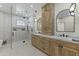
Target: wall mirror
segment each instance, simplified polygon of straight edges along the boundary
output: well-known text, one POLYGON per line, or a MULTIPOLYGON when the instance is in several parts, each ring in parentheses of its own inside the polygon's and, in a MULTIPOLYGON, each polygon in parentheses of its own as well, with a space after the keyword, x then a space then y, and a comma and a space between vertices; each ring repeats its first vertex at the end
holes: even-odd
POLYGON ((69 9, 65 9, 61 11, 57 14, 56 19, 56 31, 59 32, 75 32, 75 16, 74 12, 70 12, 70 10, 69 9))
POLYGON ((41 19, 40 17, 37 21, 37 31, 41 32, 41 19))

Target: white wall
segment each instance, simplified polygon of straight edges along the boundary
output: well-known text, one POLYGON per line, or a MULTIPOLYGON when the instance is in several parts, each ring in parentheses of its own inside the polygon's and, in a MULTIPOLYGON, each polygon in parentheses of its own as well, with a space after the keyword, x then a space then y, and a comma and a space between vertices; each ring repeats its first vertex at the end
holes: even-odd
MULTIPOLYGON (((69 9, 71 4, 69 3, 56 3, 55 6, 55 35, 64 33, 70 35, 70 36, 74 36, 78 37, 79 35, 79 15, 77 13, 75 16, 75 32, 56 32, 56 16, 58 13, 59 12, 64 9, 69 9)), ((76 8, 77 8, 77 7, 76 6, 76 8)))

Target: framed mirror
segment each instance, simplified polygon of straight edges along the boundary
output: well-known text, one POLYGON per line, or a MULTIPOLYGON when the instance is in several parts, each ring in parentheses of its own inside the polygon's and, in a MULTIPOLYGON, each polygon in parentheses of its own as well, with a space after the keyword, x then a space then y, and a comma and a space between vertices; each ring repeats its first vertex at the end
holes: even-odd
POLYGON ((40 17, 37 21, 37 31, 41 32, 41 19, 40 17))
POLYGON ((57 14, 56 19, 56 31, 59 32, 75 32, 75 15, 73 11, 71 14, 69 9, 65 9, 61 11, 57 14))

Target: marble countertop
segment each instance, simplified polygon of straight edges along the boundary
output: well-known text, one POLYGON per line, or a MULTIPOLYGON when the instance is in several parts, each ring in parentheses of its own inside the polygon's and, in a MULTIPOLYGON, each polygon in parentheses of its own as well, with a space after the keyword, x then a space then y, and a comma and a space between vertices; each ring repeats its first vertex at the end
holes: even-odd
MULTIPOLYGON (((58 40, 69 42, 79 44, 79 42, 73 41, 71 40, 74 38, 68 37, 62 37, 52 36, 41 34, 32 34, 35 35, 45 37, 58 40)), ((78 40, 77 38, 76 40, 78 40)))

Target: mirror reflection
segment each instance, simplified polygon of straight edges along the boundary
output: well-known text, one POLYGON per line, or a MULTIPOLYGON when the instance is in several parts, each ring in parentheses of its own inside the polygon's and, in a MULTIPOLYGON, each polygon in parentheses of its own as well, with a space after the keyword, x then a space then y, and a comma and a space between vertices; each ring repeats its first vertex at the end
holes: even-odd
POLYGON ((57 24, 56 28, 57 26, 56 30, 60 32, 60 31, 65 32, 74 32, 75 30, 75 23, 74 19, 75 21, 75 16, 74 12, 71 12, 71 14, 69 9, 65 9, 61 11, 57 14, 56 19, 57 24))

